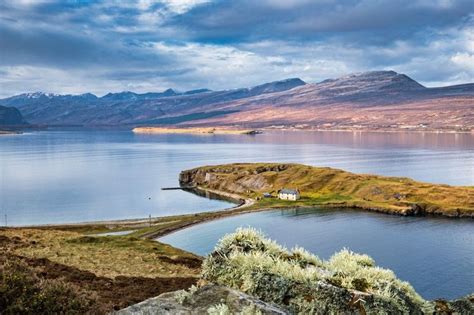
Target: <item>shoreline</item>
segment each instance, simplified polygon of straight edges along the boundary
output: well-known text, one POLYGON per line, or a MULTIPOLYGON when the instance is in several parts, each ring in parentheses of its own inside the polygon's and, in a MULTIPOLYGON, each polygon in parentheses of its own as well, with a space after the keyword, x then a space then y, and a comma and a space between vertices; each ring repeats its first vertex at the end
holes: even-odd
MULTIPOLYGON (((241 131, 258 131, 255 134, 274 131, 297 132, 342 132, 351 133, 355 132, 368 133, 410 133, 421 134, 425 133, 430 134, 470 134, 474 135, 474 129, 470 130, 446 129, 417 129, 389 128, 385 129, 381 128, 347 128, 338 128, 334 129, 328 128, 307 128, 285 127, 272 127, 240 128, 208 127, 185 127, 173 126, 171 127, 150 127, 152 128, 175 129, 213 129, 228 130, 228 132, 220 133, 176 132, 156 132, 155 134, 172 134, 176 133, 187 134, 199 134, 203 135, 222 134, 238 134, 246 135, 241 131)), ((146 127, 119 125, 102 125, 80 126, 58 126, 53 125, 49 126, 33 127, 28 128, 33 131, 37 131, 46 130, 50 128, 54 130, 63 128, 68 129, 72 128, 82 130, 98 129, 103 130, 125 130, 133 132, 133 129, 146 127)), ((134 132, 137 134, 154 134, 153 132, 134 132)))
POLYGON ((20 131, 14 131, 4 130, 0 130, 0 136, 3 135, 20 135, 23 133, 20 131))
POLYGON ((344 132, 351 133, 355 132, 372 133, 418 133, 441 134, 474 134, 474 129, 469 131, 469 130, 443 129, 431 129, 427 130, 421 129, 413 129, 391 128, 383 129, 373 128, 375 129, 365 128, 361 129, 355 128, 350 128, 346 129, 342 128, 337 129, 321 128, 301 128, 285 127, 279 128, 263 127, 259 130, 268 131, 275 131, 298 132, 344 132))
POLYGON ((70 231, 79 230, 83 230, 87 231, 96 230, 93 234, 98 234, 101 232, 115 232, 135 229, 137 230, 125 236, 135 236, 140 238, 153 240, 186 228, 203 223, 244 214, 276 210, 299 209, 309 209, 318 207, 330 209, 339 208, 353 209, 355 211, 361 211, 377 213, 389 215, 425 217, 442 217, 450 219, 473 219, 473 217, 467 216, 450 216, 439 213, 401 213, 379 208, 370 208, 354 205, 332 203, 321 205, 304 205, 264 207, 251 208, 257 204, 256 199, 246 198, 240 195, 203 187, 197 187, 200 191, 208 192, 229 199, 238 200, 242 202, 232 207, 216 211, 207 211, 191 214, 156 217, 151 218, 151 227, 149 218, 126 219, 94 221, 73 223, 59 224, 31 225, 26 226, 6 227, 9 229, 19 229, 62 230, 70 231))

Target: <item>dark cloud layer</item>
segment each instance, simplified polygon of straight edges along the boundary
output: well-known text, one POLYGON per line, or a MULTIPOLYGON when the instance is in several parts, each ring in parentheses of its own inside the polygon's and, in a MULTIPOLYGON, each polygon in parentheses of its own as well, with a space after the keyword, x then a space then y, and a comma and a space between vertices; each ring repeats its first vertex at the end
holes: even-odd
POLYGON ((0 0, 0 96, 35 90, 62 93, 78 93, 90 91, 100 94, 119 90, 153 91, 167 88, 188 89, 206 87, 217 89, 251 85, 287 77, 301 77, 308 81, 317 81, 351 72, 378 69, 391 69, 408 74, 428 85, 460 83, 474 80, 474 6, 471 0, 402 0, 398 1, 276 0, 249 1, 172 0, 108 1, 0 0))
POLYGON ((380 42, 398 39, 410 38, 419 31, 434 28, 441 28, 462 22, 468 18, 473 12, 473 6, 472 1, 423 1, 419 2, 411 0, 389 1, 293 1, 219 1, 196 7, 186 13, 173 17, 169 23, 174 26, 185 29, 189 38, 196 40, 210 40, 218 42, 271 39, 304 40, 320 40, 330 36, 341 37, 347 36, 355 42, 363 44, 376 39, 380 42), (357 32, 361 36, 354 36, 357 32))

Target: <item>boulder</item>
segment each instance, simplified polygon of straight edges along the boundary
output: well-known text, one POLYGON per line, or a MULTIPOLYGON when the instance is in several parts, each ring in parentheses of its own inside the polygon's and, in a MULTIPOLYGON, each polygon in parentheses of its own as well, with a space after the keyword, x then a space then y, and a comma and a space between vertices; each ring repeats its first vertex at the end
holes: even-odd
POLYGON ((195 290, 191 289, 190 292, 180 290, 175 292, 165 293, 157 297, 149 299, 116 312, 117 315, 141 315, 164 314, 162 315, 180 314, 184 315, 199 314, 220 313, 225 314, 225 310, 230 314, 255 314, 260 312, 262 314, 288 314, 286 311, 268 303, 264 302, 238 291, 222 286, 209 284, 195 290))

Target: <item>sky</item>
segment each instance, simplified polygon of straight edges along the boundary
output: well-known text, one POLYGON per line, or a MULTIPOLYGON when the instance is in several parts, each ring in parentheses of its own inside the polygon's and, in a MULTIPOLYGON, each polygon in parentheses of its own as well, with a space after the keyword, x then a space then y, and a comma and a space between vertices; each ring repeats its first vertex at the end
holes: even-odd
POLYGON ((252 86, 263 83, 297 76, 307 82, 316 82, 353 73, 374 70, 394 70, 408 75, 426 86, 438 86, 474 82, 474 0, 347 0, 343 1, 329 0, 160 0, 121 1, 41 0, 0 0, 0 97, 35 91, 63 94, 77 94, 89 92, 99 95, 119 91, 154 92, 171 88, 181 91, 200 88, 227 89, 252 86))

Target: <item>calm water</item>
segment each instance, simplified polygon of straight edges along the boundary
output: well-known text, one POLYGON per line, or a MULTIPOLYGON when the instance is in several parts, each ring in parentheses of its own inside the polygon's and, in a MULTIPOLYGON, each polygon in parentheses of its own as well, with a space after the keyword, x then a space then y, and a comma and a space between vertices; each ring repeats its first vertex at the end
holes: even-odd
POLYGON ((470 220, 455 220, 443 218, 425 218, 403 217, 347 210, 290 210, 253 213, 201 224, 175 232, 158 240, 201 255, 209 253, 217 242, 224 234, 235 231, 236 228, 251 226, 261 230, 268 236, 289 248, 299 245, 327 260, 334 252, 346 247, 356 252, 366 253, 373 257, 378 265, 392 269, 400 279, 409 281, 422 296, 428 299, 443 297, 454 298, 466 295, 474 292, 474 222, 470 220))
POLYGON ((424 181, 460 185, 474 185, 474 135, 466 134, 351 133, 337 132, 275 132, 252 136, 224 135, 135 135, 129 131, 79 130, 64 131, 44 131, 12 136, 0 136, 0 226, 4 223, 4 214, 8 215, 8 225, 18 225, 132 218, 187 213, 225 208, 231 204, 221 201, 204 199, 181 191, 161 191, 161 187, 176 186, 179 172, 184 169, 210 164, 252 161, 274 161, 295 162, 340 168, 355 172, 412 177, 424 181))
MULTIPOLYGON (((0 136, 0 226, 6 213, 9 225, 41 224, 144 217, 177 214, 221 209, 231 205, 227 202, 206 199, 181 191, 161 191, 162 187, 176 186, 179 172, 184 169, 210 164, 259 161, 295 162, 340 168, 354 172, 411 177, 422 181, 460 185, 474 185, 474 134, 444 134, 304 132, 274 132, 253 136, 219 135, 135 135, 129 131, 80 130, 58 131, 44 131, 12 136, 0 136)), ((401 278, 408 280, 427 298, 439 296, 456 297, 473 291, 473 221, 399 217, 358 212, 288 212, 256 213, 193 227, 168 236, 163 240, 202 254, 210 251, 219 237, 241 225, 249 224, 260 228, 279 241, 289 246, 298 244, 308 248, 324 258, 344 247, 370 254, 383 266, 394 269, 401 278)))

